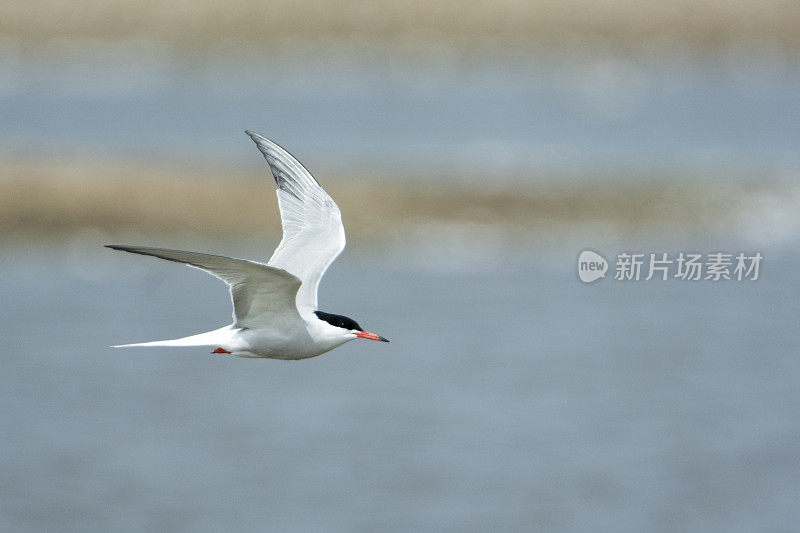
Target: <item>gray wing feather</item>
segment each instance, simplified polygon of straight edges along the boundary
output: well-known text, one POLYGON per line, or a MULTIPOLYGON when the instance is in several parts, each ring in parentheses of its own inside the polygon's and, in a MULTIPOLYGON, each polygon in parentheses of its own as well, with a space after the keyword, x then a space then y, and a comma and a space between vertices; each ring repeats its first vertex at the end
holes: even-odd
POLYGON ((320 280, 328 267, 345 247, 345 235, 338 206, 297 159, 275 143, 251 131, 247 131, 265 158, 278 187, 277 193, 284 237, 267 264, 288 271, 303 280, 297 298, 297 306, 309 310, 317 310, 317 291, 320 280))
POLYGON ((144 255, 152 256, 171 261, 185 264, 205 271, 224 281, 229 287, 234 310, 233 315, 235 324, 241 327, 263 327, 267 325, 285 326, 300 319, 295 300, 301 281, 295 276, 282 269, 251 261, 195 252, 135 246, 107 245, 108 248, 144 255))

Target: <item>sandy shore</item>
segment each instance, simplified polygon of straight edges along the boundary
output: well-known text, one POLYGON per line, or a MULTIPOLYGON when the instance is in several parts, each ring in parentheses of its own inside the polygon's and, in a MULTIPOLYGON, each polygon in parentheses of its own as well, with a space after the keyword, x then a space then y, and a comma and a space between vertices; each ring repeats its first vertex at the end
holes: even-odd
MULTIPOLYGON (((327 176, 323 184, 341 207, 349 235, 362 240, 413 240, 426 233, 455 231, 468 235, 488 231, 510 241, 552 238, 575 232, 591 236, 635 235, 676 231, 702 232, 719 228, 741 216, 760 193, 751 187, 729 184, 633 184, 560 185, 556 184, 487 186, 448 184, 427 185, 398 180, 391 184, 365 176, 357 180, 327 176)), ((13 161, 4 163, 0 176, 0 238, 8 239, 23 236, 58 238, 88 229, 98 230, 110 236, 141 235, 149 241, 179 234, 191 234, 204 239, 236 239, 243 235, 278 234, 279 220, 273 185, 268 179, 242 173, 155 165, 146 167, 125 162, 107 163, 75 162, 58 166, 13 161)))
POLYGON ((56 0, 44 0, 37 2, 6 2, 0 10, 0 39, 30 47, 85 41, 112 42, 141 41, 153 42, 197 54, 246 48, 273 53, 278 46, 294 50, 312 47, 326 47, 336 42, 362 53, 385 46, 434 55, 438 52, 469 51, 484 47, 494 51, 532 47, 554 48, 606 46, 610 48, 656 50, 677 46, 686 49, 719 50, 756 45, 794 50, 800 49, 800 3, 775 0, 727 2, 720 0, 680 0, 665 2, 563 0, 439 2, 377 0, 370 2, 306 0, 272 2, 245 0, 239 2, 140 0, 86 0, 77 5, 56 0))

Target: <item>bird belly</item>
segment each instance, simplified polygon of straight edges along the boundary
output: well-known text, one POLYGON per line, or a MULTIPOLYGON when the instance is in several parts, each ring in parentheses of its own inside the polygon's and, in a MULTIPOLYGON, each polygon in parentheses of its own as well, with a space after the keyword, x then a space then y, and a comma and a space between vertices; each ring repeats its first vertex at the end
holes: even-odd
POLYGON ((261 330, 247 329, 240 332, 243 343, 241 350, 233 351, 233 355, 255 358, 267 358, 283 360, 297 360, 315 357, 324 353, 344 343, 342 342, 332 343, 315 341, 304 328, 300 331, 288 332, 278 332, 261 330))

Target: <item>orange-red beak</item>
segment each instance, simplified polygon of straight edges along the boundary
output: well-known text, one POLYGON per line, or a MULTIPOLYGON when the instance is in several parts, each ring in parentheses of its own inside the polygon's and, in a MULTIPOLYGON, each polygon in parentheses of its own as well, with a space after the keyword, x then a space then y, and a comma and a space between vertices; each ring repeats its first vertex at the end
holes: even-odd
POLYGON ((356 333, 356 337, 372 340, 384 342, 389 342, 389 340, 383 337, 371 332, 366 331, 363 331, 356 333))

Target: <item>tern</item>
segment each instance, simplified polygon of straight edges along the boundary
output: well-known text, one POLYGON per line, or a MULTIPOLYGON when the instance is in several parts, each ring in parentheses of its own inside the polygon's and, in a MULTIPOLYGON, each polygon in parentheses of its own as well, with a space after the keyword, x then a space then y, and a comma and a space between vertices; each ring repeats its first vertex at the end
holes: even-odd
POLYGON ((108 248, 154 257, 185 264, 212 274, 228 285, 233 306, 233 323, 215 330, 177 339, 120 345, 113 347, 172 346, 202 346, 214 348, 212 353, 229 354, 242 357, 296 360, 316 357, 356 338, 390 342, 381 336, 365 330, 352 318, 317 310, 317 293, 320 280, 329 266, 344 249, 346 240, 340 211, 337 205, 299 161, 275 143, 251 131, 246 131, 264 156, 276 183, 283 234, 281 242, 267 263, 194 252, 137 246, 107 245, 108 248))

